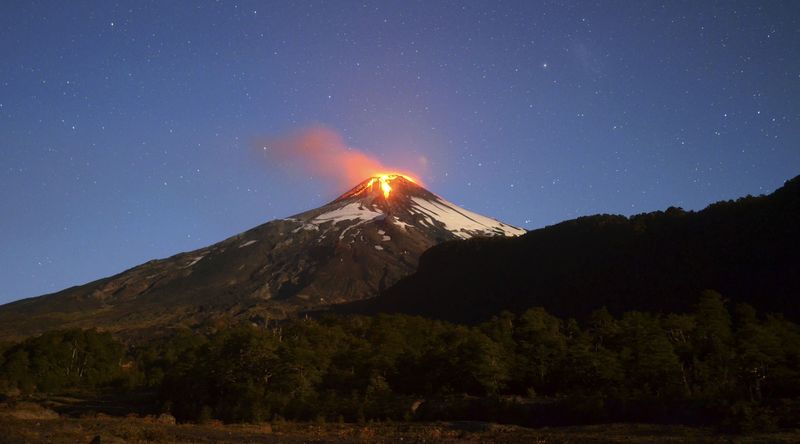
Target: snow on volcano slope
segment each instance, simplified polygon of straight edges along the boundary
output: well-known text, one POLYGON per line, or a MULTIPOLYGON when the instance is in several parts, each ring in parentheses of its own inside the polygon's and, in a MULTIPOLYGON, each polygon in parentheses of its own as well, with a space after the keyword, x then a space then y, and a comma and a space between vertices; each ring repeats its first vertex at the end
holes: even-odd
POLYGON ((415 197, 411 197, 414 204, 411 208, 442 223, 448 231, 459 237, 464 239, 479 235, 489 235, 516 236, 525 234, 525 230, 504 224, 498 221, 469 211, 442 199, 431 200, 415 197))
POLYGON ((359 202, 353 202, 342 207, 316 216, 310 223, 321 224, 327 222, 332 222, 335 224, 340 221, 355 220, 368 221, 378 218, 385 217, 383 212, 367 208, 359 202))

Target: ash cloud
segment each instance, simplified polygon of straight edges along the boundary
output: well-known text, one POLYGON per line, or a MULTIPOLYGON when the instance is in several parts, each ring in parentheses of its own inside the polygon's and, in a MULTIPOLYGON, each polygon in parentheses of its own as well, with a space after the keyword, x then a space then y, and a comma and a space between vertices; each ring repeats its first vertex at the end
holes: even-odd
POLYGON ((261 139, 254 144, 258 154, 263 157, 271 168, 279 168, 309 175, 335 184, 341 187, 352 186, 370 176, 380 172, 390 171, 376 159, 360 150, 347 145, 341 136, 335 130, 319 125, 292 132, 284 136, 261 139))

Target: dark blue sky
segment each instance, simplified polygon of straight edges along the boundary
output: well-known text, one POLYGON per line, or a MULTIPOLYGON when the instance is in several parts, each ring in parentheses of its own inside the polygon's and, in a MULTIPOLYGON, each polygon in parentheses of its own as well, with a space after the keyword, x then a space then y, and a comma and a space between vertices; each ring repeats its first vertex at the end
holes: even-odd
POLYGON ((141 262, 204 246, 269 220, 319 206, 344 191, 343 187, 254 156, 253 142, 321 124, 341 134, 347 144, 367 152, 385 164, 417 172, 431 190, 467 208, 530 229, 582 215, 605 213, 632 214, 675 206, 697 210, 714 201, 770 192, 800 171, 800 2, 566 2, 342 2, 290 2, 284 5, 255 2, 124 2, 16 1, 3 4, 0 25, 0 303, 57 290, 122 271, 141 262))

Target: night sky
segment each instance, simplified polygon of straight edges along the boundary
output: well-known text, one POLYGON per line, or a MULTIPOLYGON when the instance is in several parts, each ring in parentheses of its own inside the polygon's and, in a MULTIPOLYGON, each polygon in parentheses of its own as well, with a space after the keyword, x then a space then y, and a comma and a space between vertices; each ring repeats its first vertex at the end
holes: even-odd
POLYGON ((430 190, 469 209, 529 229, 595 213, 633 214, 676 206, 697 210, 717 200, 769 193, 800 172, 800 2, 637 2, 622 2, 408 2, 204 2, 164 1, 146 2, 6 1, 0 16, 0 303, 53 291, 113 274, 145 261, 208 245, 264 222, 321 206, 348 188, 286 162, 272 162, 257 153, 260 142, 319 127, 384 164, 416 173, 430 190))

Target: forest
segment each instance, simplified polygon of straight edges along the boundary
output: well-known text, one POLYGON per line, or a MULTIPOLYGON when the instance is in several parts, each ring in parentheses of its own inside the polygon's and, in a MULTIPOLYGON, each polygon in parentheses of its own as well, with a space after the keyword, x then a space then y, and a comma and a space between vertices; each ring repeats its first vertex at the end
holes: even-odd
POLYGON ((664 314, 630 311, 616 317, 603 308, 595 311, 583 321, 561 319, 538 307, 516 314, 506 311, 479 325, 466 326, 409 315, 335 316, 296 319, 267 326, 241 325, 206 326, 202 332, 186 330, 165 338, 126 344, 107 333, 90 330, 53 331, 18 343, 0 344, 0 396, 7 400, 39 394, 55 394, 75 391, 143 394, 151 411, 173 414, 179 421, 254 422, 284 420, 359 422, 374 420, 411 421, 450 420, 476 420, 532 426, 630 422, 702 425, 733 432, 780 429, 800 425, 800 327, 778 315, 762 315, 744 303, 730 306, 717 291, 702 291, 690 312, 664 314))
POLYGON ((404 278, 375 297, 333 307, 338 313, 353 314, 402 313, 471 324, 484 322, 502 310, 517 312, 539 306, 560 317, 574 317, 583 321, 595 308, 604 306, 617 317, 630 310, 657 312, 685 312, 692 308, 699 293, 706 289, 715 289, 734 305, 739 302, 747 303, 763 313, 781 313, 789 320, 800 321, 800 305, 796 304, 796 297, 800 292, 800 258, 795 251, 800 242, 800 179, 799 175, 771 194, 717 202, 697 212, 674 208, 631 216, 607 215, 586 216, 538 229, 516 238, 474 238, 459 242, 444 242, 424 251, 416 272, 404 278))

